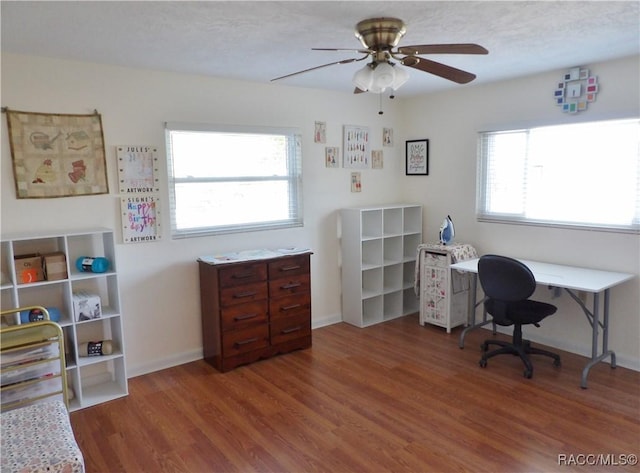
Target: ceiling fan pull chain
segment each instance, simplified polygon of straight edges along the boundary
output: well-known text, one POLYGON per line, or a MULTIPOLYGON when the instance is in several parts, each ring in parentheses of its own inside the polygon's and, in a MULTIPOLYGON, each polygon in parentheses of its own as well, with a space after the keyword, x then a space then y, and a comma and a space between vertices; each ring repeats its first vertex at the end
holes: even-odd
POLYGON ((380 93, 379 95, 378 93, 379 99, 379 109, 380 109, 378 113, 379 115, 383 115, 382 104, 382 93, 380 93))

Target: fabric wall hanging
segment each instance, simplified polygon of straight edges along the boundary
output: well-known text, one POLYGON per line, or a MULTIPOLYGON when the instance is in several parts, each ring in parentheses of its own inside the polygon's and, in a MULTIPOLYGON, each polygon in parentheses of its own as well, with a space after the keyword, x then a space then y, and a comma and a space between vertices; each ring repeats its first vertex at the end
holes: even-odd
POLYGON ((47 198, 105 194, 109 192, 106 169, 104 140, 101 119, 101 115, 96 112, 89 115, 54 114, 6 110, 10 145, 17 198, 21 199, 34 198, 47 198))

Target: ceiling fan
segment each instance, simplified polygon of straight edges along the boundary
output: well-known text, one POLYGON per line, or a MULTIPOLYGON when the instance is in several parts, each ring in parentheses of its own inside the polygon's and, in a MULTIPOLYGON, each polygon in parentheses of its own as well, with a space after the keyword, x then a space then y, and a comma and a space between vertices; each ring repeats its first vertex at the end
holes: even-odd
POLYGON ((374 18, 360 21, 356 26, 355 36, 363 44, 364 49, 332 48, 312 48, 312 50, 333 51, 351 51, 364 54, 362 58, 351 58, 329 63, 281 76, 270 80, 274 81, 305 73, 333 65, 356 62, 371 58, 371 62, 355 73, 353 81, 356 86, 354 93, 370 92, 381 93, 388 87, 397 90, 409 78, 406 70, 398 66, 398 64, 429 73, 460 84, 465 84, 475 79, 475 74, 418 56, 425 54, 488 54, 487 48, 471 43, 414 45, 398 47, 394 50, 406 32, 406 27, 403 21, 395 18, 374 18))

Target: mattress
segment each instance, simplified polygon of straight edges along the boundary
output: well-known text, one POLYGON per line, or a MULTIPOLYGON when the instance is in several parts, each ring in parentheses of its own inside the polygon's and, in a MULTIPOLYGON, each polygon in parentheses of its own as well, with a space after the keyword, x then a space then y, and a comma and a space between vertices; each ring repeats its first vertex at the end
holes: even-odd
POLYGON ((50 472, 81 473, 85 472, 83 456, 76 442, 65 404, 59 400, 55 400, 32 405, 4 412, 0 415, 1 427, 1 460, 0 469, 1 473, 18 472, 22 473, 33 472, 50 472))

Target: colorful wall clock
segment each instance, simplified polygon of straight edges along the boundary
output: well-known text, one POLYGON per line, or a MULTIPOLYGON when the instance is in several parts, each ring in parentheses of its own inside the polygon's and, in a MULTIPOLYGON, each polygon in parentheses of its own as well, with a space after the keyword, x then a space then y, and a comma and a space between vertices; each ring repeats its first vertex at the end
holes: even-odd
POLYGON ((574 67, 564 74, 563 80, 559 82, 554 93, 554 97, 556 105, 560 106, 563 112, 568 113, 575 113, 587 110, 588 103, 595 101, 598 90, 598 85, 597 76, 590 75, 590 70, 578 67, 574 67))

